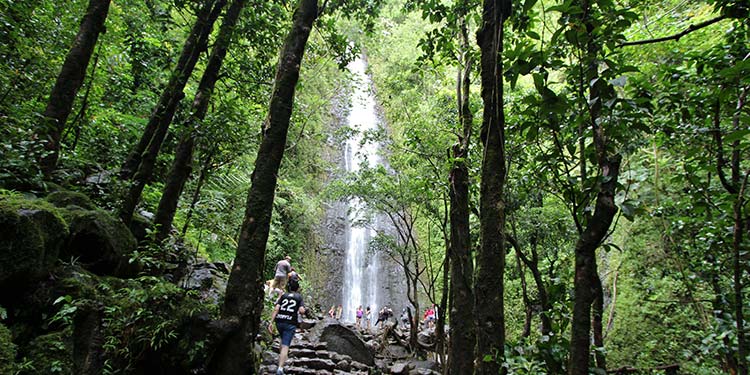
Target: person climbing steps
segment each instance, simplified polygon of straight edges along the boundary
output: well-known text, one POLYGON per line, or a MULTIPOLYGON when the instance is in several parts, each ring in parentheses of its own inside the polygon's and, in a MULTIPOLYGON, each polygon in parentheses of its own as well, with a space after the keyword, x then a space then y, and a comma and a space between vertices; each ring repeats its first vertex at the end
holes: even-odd
POLYGON ((274 321, 281 338, 281 343, 277 370, 275 374, 280 375, 284 374, 284 365, 287 359, 290 346, 298 325, 299 318, 299 314, 304 314, 306 310, 304 306, 302 297, 298 292, 300 286, 296 283, 289 283, 289 292, 281 295, 275 305, 268 328, 269 332, 273 335, 273 327, 274 321))

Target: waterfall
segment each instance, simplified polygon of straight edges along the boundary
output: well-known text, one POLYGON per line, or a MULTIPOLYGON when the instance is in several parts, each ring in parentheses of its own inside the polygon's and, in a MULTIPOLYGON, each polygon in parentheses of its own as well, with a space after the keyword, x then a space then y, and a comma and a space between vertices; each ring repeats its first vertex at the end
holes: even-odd
MULTIPOLYGON (((354 197, 348 202, 349 210, 347 230, 346 249, 344 257, 343 314, 342 319, 346 321, 354 321, 357 307, 361 305, 365 309, 370 306, 373 318, 377 316, 378 300, 378 275, 380 271, 380 262, 377 255, 368 252, 369 243, 374 233, 371 228, 355 224, 362 218, 363 203, 354 197)), ((366 72, 366 64, 363 58, 359 57, 348 65, 348 69, 354 78, 353 92, 351 98, 351 105, 347 120, 348 126, 356 131, 354 136, 350 137, 346 143, 344 153, 346 164, 346 171, 352 173, 359 171, 361 165, 373 166, 379 164, 378 146, 372 142, 362 143, 363 133, 377 129, 379 124, 375 108, 375 99, 371 89, 371 82, 366 72)))

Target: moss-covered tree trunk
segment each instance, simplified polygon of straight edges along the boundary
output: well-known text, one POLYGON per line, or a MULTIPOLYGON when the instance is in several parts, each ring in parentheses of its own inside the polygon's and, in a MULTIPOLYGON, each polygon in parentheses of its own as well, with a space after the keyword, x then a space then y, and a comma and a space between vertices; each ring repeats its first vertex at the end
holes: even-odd
POLYGON ((463 71, 459 70, 457 86, 457 98, 462 134, 453 150, 454 165, 450 172, 450 243, 451 277, 450 291, 451 299, 451 329, 449 351, 449 374, 472 374, 474 370, 474 349, 476 344, 474 326, 473 260, 471 254, 471 243, 469 219, 469 176, 467 159, 473 124, 473 116, 469 102, 472 65, 472 58, 469 52, 468 35, 465 19, 460 20, 463 71))
POLYGON ((205 118, 218 76, 232 38, 239 17, 248 0, 234 0, 231 4, 225 15, 218 35, 202 77, 192 105, 191 115, 186 122, 184 132, 180 140, 170 172, 161 197, 154 221, 157 226, 157 241, 162 241, 167 237, 171 228, 179 199, 185 184, 192 170, 193 153, 195 140, 194 128, 205 118))
POLYGON ((269 112, 263 128, 263 137, 256 159, 247 200, 245 215, 241 229, 236 257, 229 279, 222 314, 223 319, 237 320, 240 327, 218 346, 212 365, 213 374, 239 374, 256 373, 258 364, 253 356, 255 337, 258 333, 261 313, 263 306, 263 272, 278 170, 284 153, 296 87, 303 55, 312 26, 318 15, 317 0, 300 0, 294 13, 292 28, 289 33, 282 48, 270 103, 269 112))
POLYGON ((129 224, 145 186, 152 177, 157 157, 179 103, 184 96, 183 90, 195 67, 202 51, 206 50, 209 37, 214 24, 227 0, 205 0, 199 12, 195 23, 183 46, 180 58, 167 86, 163 92, 156 107, 150 116, 149 121, 139 142, 129 156, 122 168, 121 173, 121 178, 128 178, 134 172, 131 183, 121 205, 119 215, 124 223, 129 224))
POLYGON ((483 5, 482 26, 476 36, 481 52, 481 94, 484 104, 481 138, 484 147, 481 172, 480 197, 480 221, 481 241, 476 261, 477 267, 475 286, 476 358, 476 372, 482 374, 495 374, 504 373, 505 369, 501 366, 504 355, 505 332, 504 321, 503 280, 505 260, 505 218, 504 185, 507 171, 505 162, 503 92, 502 77, 503 23, 510 16, 511 0, 484 0, 483 5))
POLYGON ((77 93, 83 83, 89 63, 99 36, 105 29, 104 24, 107 17, 110 4, 110 0, 90 0, 85 14, 81 21, 78 33, 65 60, 51 92, 43 116, 42 127, 39 131, 40 135, 44 138, 45 154, 40 160, 40 166, 45 176, 49 176, 56 167, 58 161, 62 135, 77 93))

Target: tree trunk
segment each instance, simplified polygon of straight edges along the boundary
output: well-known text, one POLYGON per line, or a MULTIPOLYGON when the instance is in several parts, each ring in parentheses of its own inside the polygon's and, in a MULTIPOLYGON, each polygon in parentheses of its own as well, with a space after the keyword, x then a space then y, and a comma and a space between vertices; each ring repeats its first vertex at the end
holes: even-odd
POLYGON ((593 277, 592 281, 594 297, 592 305, 592 317, 593 339, 595 350, 595 361, 597 368, 606 371, 606 359, 604 353, 603 322, 603 316, 604 308, 603 304, 604 296, 601 280, 597 272, 593 277))
POLYGON ((445 368, 445 360, 446 352, 445 347, 446 339, 445 337, 446 307, 448 303, 449 287, 449 274, 451 266, 450 261, 449 247, 446 247, 446 256, 443 267, 442 293, 436 322, 437 352, 440 364, 445 368))
POLYGON ((183 47, 182 54, 168 85, 163 92, 157 105, 150 117, 149 122, 135 150, 131 153, 121 171, 121 177, 126 177, 133 171, 132 181, 120 208, 120 218, 128 226, 144 188, 152 176, 158 154, 180 101, 184 96, 183 90, 195 67, 201 52, 205 50, 214 24, 227 0, 206 0, 198 15, 195 23, 183 47))
POLYGON ((83 83, 88 65, 98 39, 99 35, 105 31, 104 23, 107 17, 110 4, 110 0, 90 0, 86 13, 82 19, 78 32, 71 48, 66 57, 61 70, 51 91, 47 105, 43 115, 43 128, 39 130, 44 139, 44 146, 46 153, 39 161, 40 166, 44 175, 48 176, 55 170, 59 156, 62 135, 68 118, 71 112, 76 95, 83 83))
POLYGON ((152 113, 141 137, 135 147, 129 154, 122 166, 120 172, 120 179, 125 180, 132 179, 139 168, 143 155, 151 142, 154 135, 164 122, 170 123, 177 106, 184 96, 183 90, 197 62, 200 52, 206 48, 206 44, 214 21, 208 21, 212 17, 215 22, 225 1, 220 0, 214 10, 213 6, 218 0, 205 0, 196 17, 196 22, 186 40, 177 63, 171 75, 170 80, 161 95, 157 104, 152 113))
POLYGON ((505 373, 505 368, 501 366, 504 357, 505 329, 504 324, 503 279, 505 260, 505 223, 504 186, 506 175, 504 140, 504 122, 502 72, 503 30, 502 23, 510 16, 511 4, 510 0, 485 0, 483 4, 483 24, 476 37, 481 51, 481 93, 484 105, 481 139, 484 147, 481 174, 480 197, 480 220, 481 242, 477 257, 477 269, 475 289, 476 355, 476 372, 483 374, 492 374, 505 373))
POLYGON ((575 247, 575 267, 574 290, 575 299, 573 311, 572 332, 570 347, 569 375, 588 375, 591 335, 591 308, 595 295, 595 288, 594 281, 598 276, 595 253, 596 249, 606 235, 609 228, 617 211, 614 199, 621 159, 618 154, 608 161, 602 172, 606 182, 600 184, 599 192, 597 196, 595 210, 584 231, 580 236, 575 247))
POLYGON ((198 201, 199 201, 202 187, 208 175, 212 157, 214 153, 209 153, 206 158, 203 162, 196 186, 192 196, 190 205, 185 218, 185 222, 181 231, 181 236, 184 237, 189 227, 192 216, 198 201))
MULTIPOLYGON (((597 283, 600 284, 596 261, 596 250, 606 235, 618 209, 614 201, 621 160, 620 154, 610 155, 605 134, 604 123, 600 118, 602 98, 597 85, 592 84, 598 77, 598 56, 600 48, 594 37, 595 23, 591 16, 592 6, 588 0, 583 0, 581 4, 581 22, 591 37, 587 39, 584 52, 585 56, 585 71, 584 76, 580 78, 589 88, 587 103, 589 117, 587 122, 592 131, 597 163, 601 176, 593 215, 588 218, 585 228, 579 236, 575 249, 574 303, 570 346, 569 375, 584 375, 588 373, 591 338, 591 308, 597 293, 597 283)), ((599 335, 601 335, 601 315, 599 321, 599 335)), ((597 357, 597 365, 601 359, 597 357)))
POLYGON ((247 0, 234 0, 225 15, 218 35, 192 105, 191 114, 185 124, 184 132, 175 154, 175 158, 161 197, 154 221, 157 226, 156 240, 160 242, 166 239, 171 229, 179 198, 182 193, 185 183, 191 174, 194 144, 195 140, 194 128, 205 118, 216 82, 233 35, 236 24, 247 0))
POLYGON ((744 268, 741 262, 741 258, 743 254, 742 246, 744 226, 743 206, 745 202, 744 195, 747 187, 749 170, 745 175, 744 180, 739 190, 733 209, 734 218, 733 239, 733 255, 734 301, 737 334, 738 346, 737 344, 738 371, 740 375, 747 375, 748 373, 746 354, 746 346, 743 309, 743 286, 742 277, 744 268))
POLYGON ((275 190, 277 183, 277 175, 284 152, 293 104, 295 89, 299 76, 301 61, 312 26, 318 15, 317 0, 300 0, 294 14, 292 28, 286 39, 281 53, 268 115, 264 125, 263 135, 251 179, 252 183, 249 193, 235 261, 228 283, 222 317, 238 321, 241 325, 221 343, 215 353, 211 374, 244 374, 257 372, 254 343, 259 330, 260 317, 263 306, 263 272, 275 190))
POLYGON ((465 18, 460 19, 461 39, 461 47, 463 56, 463 75, 459 69, 457 93, 460 121, 462 125, 462 136, 453 150, 454 164, 449 176, 450 216, 450 225, 451 289, 451 329, 449 349, 449 374, 472 374, 474 370, 474 349, 476 345, 474 322, 473 263, 471 253, 471 245, 469 217, 469 174, 466 160, 472 131, 473 117, 469 102, 472 65, 472 60, 469 48, 469 41, 465 18))
POLYGON ((528 295, 527 284, 525 276, 525 271, 520 257, 518 248, 516 248, 516 255, 517 269, 521 283, 522 291, 522 299, 524 306, 525 313, 525 317, 522 334, 520 335, 524 338, 530 337, 531 332, 531 328, 533 313, 533 308, 530 299, 528 295))

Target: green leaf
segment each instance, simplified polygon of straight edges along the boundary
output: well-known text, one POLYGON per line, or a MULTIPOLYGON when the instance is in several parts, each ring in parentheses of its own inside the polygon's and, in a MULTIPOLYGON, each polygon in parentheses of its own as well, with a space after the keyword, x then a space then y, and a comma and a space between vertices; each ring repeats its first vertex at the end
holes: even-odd
POLYGON ((724 137, 724 141, 729 143, 746 138, 750 141, 750 137, 746 137, 750 134, 750 130, 746 129, 742 129, 744 130, 739 130, 732 132, 728 134, 724 137))
POLYGON ((637 213, 640 206, 640 202, 631 199, 627 199, 621 203, 620 207, 624 216, 630 221, 633 221, 637 213))

